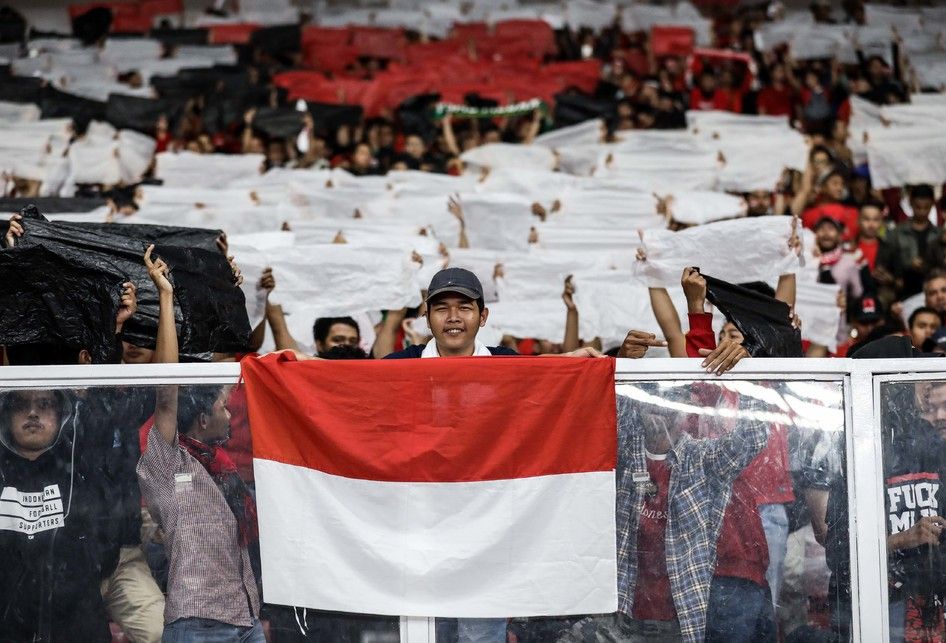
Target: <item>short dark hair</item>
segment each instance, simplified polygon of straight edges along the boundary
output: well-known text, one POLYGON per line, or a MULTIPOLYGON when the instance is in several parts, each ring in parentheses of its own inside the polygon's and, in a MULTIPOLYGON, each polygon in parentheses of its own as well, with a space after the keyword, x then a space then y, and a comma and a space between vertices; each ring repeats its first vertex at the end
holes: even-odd
POLYGON ((932 268, 926 275, 923 282, 923 289, 925 292, 926 285, 935 279, 946 279, 946 270, 938 268, 932 268))
POLYGON ((327 339, 332 326, 336 324, 344 324, 354 328, 360 337, 360 328, 357 322, 351 317, 346 316, 342 317, 324 317, 316 319, 313 328, 313 335, 316 342, 325 342, 327 339))
POLYGON ((188 434, 201 413, 208 415, 212 414, 213 407, 223 390, 223 385, 188 385, 179 387, 177 419, 179 433, 188 434))
POLYGON ((913 185, 909 192, 909 199, 926 199, 935 200, 935 194, 932 186, 928 184, 913 185))
POLYGON ((921 306, 915 310, 911 313, 908 319, 908 328, 912 329, 914 322, 919 315, 924 314, 928 314, 936 316, 939 320, 940 316, 939 313, 932 308, 925 306, 921 306))
POLYGON ((860 205, 860 211, 863 211, 863 209, 869 207, 873 207, 879 209, 883 213, 886 208, 886 204, 879 200, 875 198, 870 198, 860 205))
POLYGON ((334 346, 330 350, 319 353, 318 357, 328 360, 341 360, 364 359, 369 359, 368 355, 364 350, 357 346, 343 344, 334 346))

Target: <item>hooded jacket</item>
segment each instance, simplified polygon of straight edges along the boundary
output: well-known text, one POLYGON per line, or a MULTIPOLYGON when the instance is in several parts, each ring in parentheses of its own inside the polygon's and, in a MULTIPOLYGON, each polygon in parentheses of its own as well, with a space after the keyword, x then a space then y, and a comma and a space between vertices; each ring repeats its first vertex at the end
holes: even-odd
POLYGON ((113 570, 117 561, 118 549, 110 522, 103 478, 95 474, 94 455, 77 442, 77 403, 67 392, 55 390, 60 406, 60 428, 51 445, 35 461, 22 457, 13 446, 10 427, 12 393, 0 395, 0 562, 0 643, 29 641, 40 643, 109 641, 110 635, 100 589, 100 581, 113 570))

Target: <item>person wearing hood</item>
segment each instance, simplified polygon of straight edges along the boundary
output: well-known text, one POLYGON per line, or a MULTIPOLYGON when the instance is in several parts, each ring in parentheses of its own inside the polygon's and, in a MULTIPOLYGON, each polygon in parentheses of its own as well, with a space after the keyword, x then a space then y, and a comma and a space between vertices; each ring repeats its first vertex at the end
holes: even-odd
POLYGON ((76 426, 77 402, 69 392, 61 390, 16 390, 0 395, 0 560, 0 638, 1 642, 40 641, 45 643, 110 641, 111 637, 99 583, 113 571, 118 561, 118 546, 108 507, 106 486, 90 454, 95 450, 85 449, 76 426))

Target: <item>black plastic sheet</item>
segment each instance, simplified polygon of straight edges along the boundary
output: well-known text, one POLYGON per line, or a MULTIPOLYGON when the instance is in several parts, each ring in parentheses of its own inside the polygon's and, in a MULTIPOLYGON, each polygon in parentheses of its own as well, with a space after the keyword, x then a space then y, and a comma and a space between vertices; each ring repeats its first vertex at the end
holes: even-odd
MULTIPOLYGON (((216 238, 218 231, 167 232, 164 245, 157 245, 154 254, 168 262, 177 303, 176 316, 181 353, 219 352, 230 353, 245 351, 250 331, 243 292, 233 284, 232 272, 225 258, 218 250, 207 249, 210 237, 216 238), (189 239, 200 238, 201 247, 179 246, 181 235, 189 239)), ((114 224, 114 229, 104 226, 48 221, 29 217, 24 219, 24 235, 18 239, 18 247, 43 247, 82 269, 106 274, 118 282, 131 281, 137 285, 138 312, 124 330, 125 339, 134 344, 151 348, 155 344, 158 316, 158 295, 143 263, 144 251, 154 239, 135 235, 155 234, 155 225, 143 229, 134 225, 114 224)))
POLYGON ((563 127, 580 123, 595 118, 611 119, 614 115, 616 110, 616 101, 605 99, 593 98, 583 94, 561 93, 555 96, 554 122, 557 127, 563 127))
POLYGON ((169 29, 152 29, 150 32, 150 37, 160 41, 166 45, 205 45, 209 43, 209 31, 204 28, 182 28, 178 29, 173 28, 169 29))
POLYGON ((182 105, 174 101, 163 99, 153 99, 117 94, 110 94, 106 104, 105 119, 117 129, 132 129, 153 136, 157 121, 161 115, 165 115, 173 126, 182 111, 182 105))
POLYGON ((3 101, 19 103, 32 103, 39 104, 44 92, 45 81, 41 78, 16 76, 5 76, 0 78, 0 95, 3 101))
POLYGON ((75 17, 72 21, 72 31, 74 36, 80 40, 85 45, 91 45, 107 35, 110 29, 112 22, 112 11, 105 7, 96 7, 75 17))
POLYGON ((285 107, 275 108, 267 107, 258 109, 253 121, 254 128, 271 137, 278 138, 295 138, 304 127, 303 114, 295 109, 285 107))
POLYGON ((73 118, 77 133, 83 134, 91 120, 106 120, 106 103, 78 96, 47 86, 43 90, 38 101, 43 119, 52 118, 73 118))
POLYGON ((75 353, 82 349, 90 350, 94 364, 111 362, 115 343, 115 320, 124 280, 108 272, 88 267, 78 267, 67 258, 41 246, 12 248, 0 251, 0 300, 0 346, 40 345, 70 348, 75 353))
MULTIPOLYGON (((0 213, 7 214, 17 213, 29 205, 35 205, 41 212, 50 213, 80 213, 89 212, 107 204, 106 199, 100 198, 65 197, 2 197, 0 201, 0 213)), ((4 221, 0 222, 0 230, 5 231, 8 217, 3 217, 4 221)))
POLYGON ((792 326, 789 306, 783 302, 753 290, 708 276, 703 275, 707 285, 707 298, 744 336, 743 345, 752 357, 803 357, 800 331, 792 326))

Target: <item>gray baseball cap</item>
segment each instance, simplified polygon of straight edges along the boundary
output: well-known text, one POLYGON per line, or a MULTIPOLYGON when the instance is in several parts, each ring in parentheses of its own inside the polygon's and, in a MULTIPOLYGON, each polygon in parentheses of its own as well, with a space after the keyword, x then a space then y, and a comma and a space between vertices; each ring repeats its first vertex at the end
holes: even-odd
POLYGON ((430 301, 435 297, 444 293, 456 293, 476 300, 483 299, 483 289, 481 283, 475 274, 468 270, 460 268, 448 268, 440 271, 434 275, 430 283, 426 300, 430 301))

